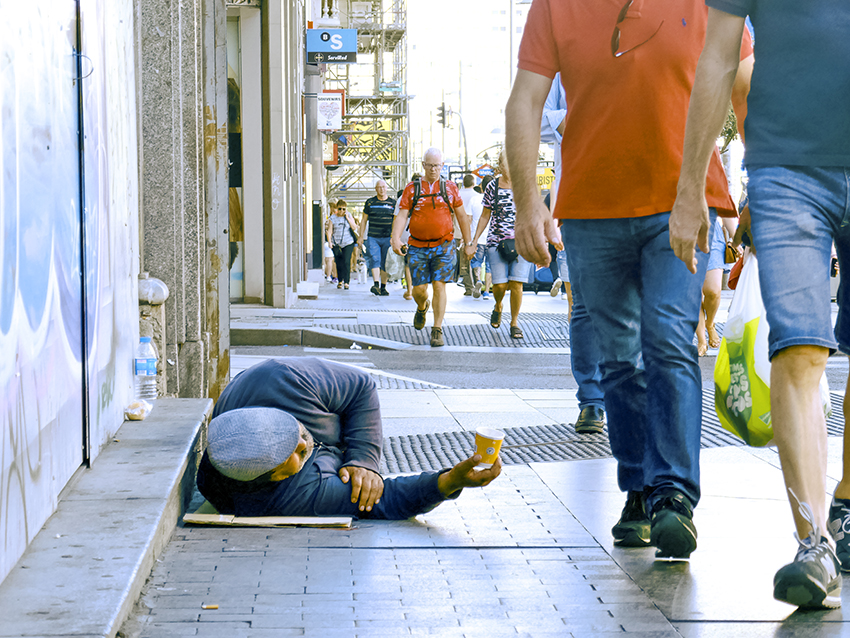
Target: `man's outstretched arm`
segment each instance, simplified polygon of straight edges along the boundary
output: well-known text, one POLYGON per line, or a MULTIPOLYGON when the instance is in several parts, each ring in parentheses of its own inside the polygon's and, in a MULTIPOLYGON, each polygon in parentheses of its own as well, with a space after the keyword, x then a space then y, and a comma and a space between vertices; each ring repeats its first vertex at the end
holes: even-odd
POLYGON ((705 195, 705 185, 710 159, 725 119, 740 60, 741 41, 745 24, 745 19, 709 7, 709 12, 705 45, 699 60, 687 118, 682 167, 678 184, 677 198, 670 216, 670 244, 677 257, 681 259, 694 274, 697 266, 696 251, 697 244, 703 252, 708 253, 709 216, 705 195))
POLYGON ((537 189, 536 172, 540 141, 540 130, 543 106, 551 86, 551 78, 521 69, 517 73, 512 91, 506 107, 506 149, 517 213, 515 229, 517 251, 527 260, 536 264, 547 265, 550 259, 548 243, 559 244, 561 240, 551 214, 542 201, 537 189))

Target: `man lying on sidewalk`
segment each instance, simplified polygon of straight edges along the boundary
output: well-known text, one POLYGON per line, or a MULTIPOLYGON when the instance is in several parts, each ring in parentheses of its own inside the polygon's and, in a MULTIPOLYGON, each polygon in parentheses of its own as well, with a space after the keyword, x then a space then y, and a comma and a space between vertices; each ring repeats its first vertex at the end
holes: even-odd
POLYGON ((268 360, 240 373, 226 388, 216 404, 208 431, 208 444, 199 467, 197 481, 200 493, 220 512, 242 516, 357 516, 363 518, 404 519, 430 511, 445 500, 457 498, 463 488, 488 485, 502 470, 498 459, 490 469, 474 470, 481 456, 475 455, 448 470, 382 479, 378 472, 383 441, 379 403, 375 383, 368 374, 352 367, 314 358, 294 357, 268 360))

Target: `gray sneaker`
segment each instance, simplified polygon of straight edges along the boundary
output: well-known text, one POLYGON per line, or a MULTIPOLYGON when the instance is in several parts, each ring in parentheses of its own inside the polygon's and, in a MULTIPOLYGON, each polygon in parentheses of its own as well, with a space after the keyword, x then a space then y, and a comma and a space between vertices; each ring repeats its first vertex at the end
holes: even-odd
POLYGON ((474 286, 472 292, 472 296, 477 299, 481 297, 481 291, 483 287, 483 282, 479 281, 474 284, 474 286))
POLYGON ((781 568, 774 577, 774 598, 798 607, 814 609, 840 607, 842 579, 839 560, 829 542, 814 523, 814 517, 810 506, 806 503, 798 501, 800 514, 812 527, 812 532, 803 540, 795 533, 799 546, 793 562, 781 568))
POLYGON ((828 516, 828 530, 836 544, 836 554, 843 571, 850 571, 850 499, 840 499, 833 497, 828 516))

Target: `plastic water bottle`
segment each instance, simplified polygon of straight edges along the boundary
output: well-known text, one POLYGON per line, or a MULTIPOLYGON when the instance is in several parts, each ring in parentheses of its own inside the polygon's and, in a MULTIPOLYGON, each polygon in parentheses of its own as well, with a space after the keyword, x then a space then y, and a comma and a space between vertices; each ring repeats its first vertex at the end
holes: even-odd
POLYGON ((154 346, 151 342, 151 337, 141 337, 140 342, 135 355, 135 395, 137 399, 143 399, 149 402, 155 401, 157 397, 157 353, 154 346))

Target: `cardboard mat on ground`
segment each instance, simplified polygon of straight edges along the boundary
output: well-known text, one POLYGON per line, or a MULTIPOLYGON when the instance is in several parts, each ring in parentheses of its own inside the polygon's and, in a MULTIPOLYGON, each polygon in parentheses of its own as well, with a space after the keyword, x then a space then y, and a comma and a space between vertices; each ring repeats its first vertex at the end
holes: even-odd
POLYGON ((230 514, 220 514, 209 501, 205 501, 196 511, 187 513, 183 517, 183 524, 200 525, 244 527, 310 527, 333 528, 351 528, 352 518, 347 516, 327 517, 277 516, 253 517, 241 517, 230 514))

